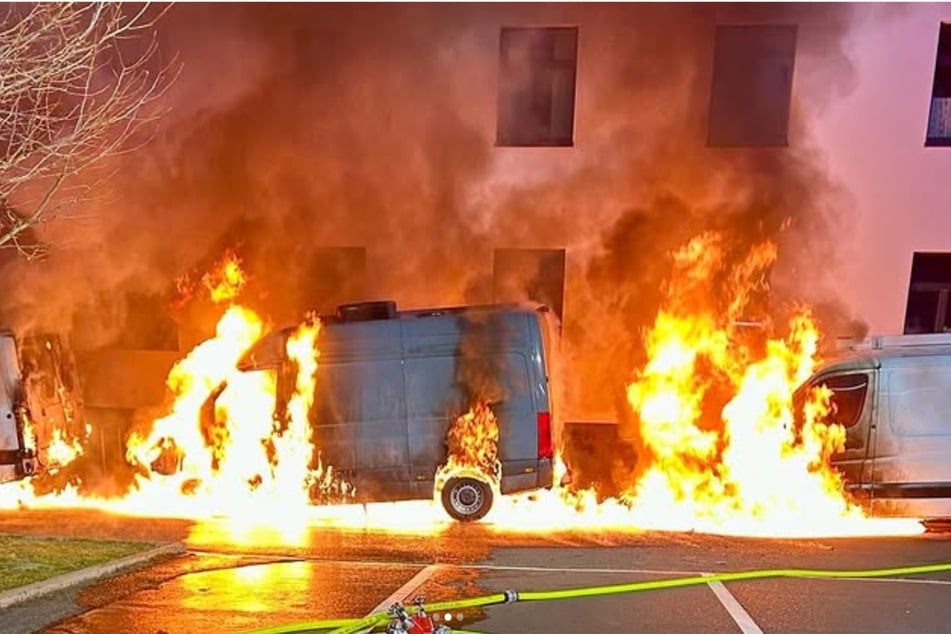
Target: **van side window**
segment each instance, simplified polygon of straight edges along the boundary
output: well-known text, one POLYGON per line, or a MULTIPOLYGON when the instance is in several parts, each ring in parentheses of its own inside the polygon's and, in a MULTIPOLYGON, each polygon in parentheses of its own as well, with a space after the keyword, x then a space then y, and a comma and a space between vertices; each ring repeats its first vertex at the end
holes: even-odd
POLYGON ((864 374, 847 374, 827 378, 817 383, 815 387, 824 386, 832 391, 829 414, 825 417, 825 421, 831 424, 838 424, 848 428, 854 426, 860 419, 866 398, 868 387, 868 376, 864 374))
POLYGON ((891 368, 886 372, 888 416, 890 428, 899 436, 910 437, 947 436, 951 428, 946 412, 951 411, 951 374, 947 370, 947 366, 924 363, 920 362, 891 368))

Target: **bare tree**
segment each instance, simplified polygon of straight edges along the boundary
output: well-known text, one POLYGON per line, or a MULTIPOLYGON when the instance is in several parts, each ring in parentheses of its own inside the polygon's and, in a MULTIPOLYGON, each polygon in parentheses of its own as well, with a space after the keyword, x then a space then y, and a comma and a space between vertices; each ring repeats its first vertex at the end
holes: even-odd
POLYGON ((14 249, 27 259, 44 256, 49 248, 36 237, 37 225, 60 214, 89 189, 89 185, 72 187, 70 182, 92 165, 126 148, 131 138, 157 114, 152 106, 170 77, 167 67, 155 68, 155 13, 147 4, 131 9, 118 3, 33 3, 7 5, 0 17, 0 249, 14 249))

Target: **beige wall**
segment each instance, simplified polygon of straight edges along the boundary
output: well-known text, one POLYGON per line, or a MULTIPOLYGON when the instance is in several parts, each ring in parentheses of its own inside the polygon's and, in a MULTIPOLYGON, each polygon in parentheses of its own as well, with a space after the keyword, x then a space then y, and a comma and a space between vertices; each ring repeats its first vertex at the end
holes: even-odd
POLYGON ((825 153, 832 176, 847 189, 854 207, 854 220, 843 236, 843 251, 850 255, 842 261, 839 289, 846 299, 867 322, 874 333, 901 333, 913 251, 951 251, 951 148, 924 147, 940 20, 951 20, 951 4, 909 4, 898 10, 879 7, 862 7, 863 20, 850 30, 848 49, 857 68, 854 92, 829 104, 815 119, 815 136, 825 153))

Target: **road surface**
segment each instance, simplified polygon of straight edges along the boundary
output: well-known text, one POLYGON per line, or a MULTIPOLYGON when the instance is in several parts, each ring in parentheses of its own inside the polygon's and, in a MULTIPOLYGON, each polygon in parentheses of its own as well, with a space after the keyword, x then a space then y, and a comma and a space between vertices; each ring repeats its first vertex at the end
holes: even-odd
MULTIPOLYGON (((185 541, 188 555, 0 613, 0 632, 172 634, 202 632, 240 632, 271 625, 315 619, 361 617, 390 602, 422 594, 430 601, 479 595, 509 589, 524 591, 622 583, 730 571, 780 567, 844 569, 894 567, 951 561, 951 534, 928 534, 915 537, 772 540, 671 533, 560 533, 538 536, 499 533, 480 525, 456 525, 435 536, 397 535, 378 532, 311 528, 293 545, 265 532, 239 539, 221 522, 131 518, 76 510, 0 512, 1 532, 108 538, 185 541)), ((951 632, 951 572, 884 580, 781 579, 705 584, 695 587, 595 598, 495 606, 463 613, 462 626, 493 634, 612 632, 856 632, 951 632)))

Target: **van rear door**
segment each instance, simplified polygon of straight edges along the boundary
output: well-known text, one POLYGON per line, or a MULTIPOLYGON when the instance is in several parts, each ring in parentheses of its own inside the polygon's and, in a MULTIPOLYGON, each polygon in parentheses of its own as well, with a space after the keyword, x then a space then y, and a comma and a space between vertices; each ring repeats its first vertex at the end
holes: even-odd
POLYGON ((536 473, 539 466, 540 433, 546 433, 550 439, 550 411, 540 412, 541 404, 536 402, 538 395, 534 393, 538 386, 530 369, 530 359, 522 350, 506 352, 500 360, 503 368, 503 384, 506 390, 506 398, 495 409, 500 425, 500 456, 503 461, 503 473, 502 492, 506 493, 533 488, 537 485, 536 473), (547 430, 540 430, 541 424, 547 424, 547 430), (547 414, 547 419, 541 420, 547 414))

